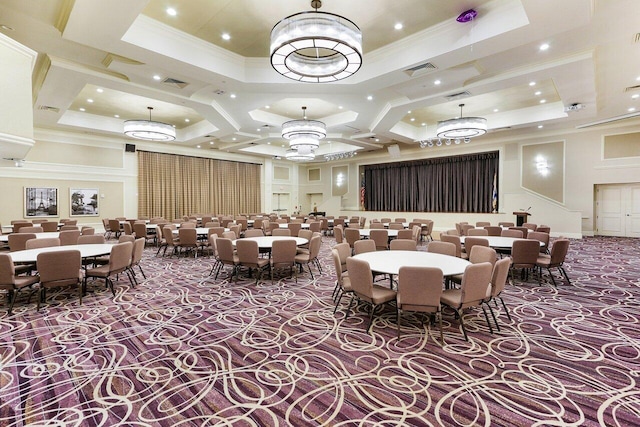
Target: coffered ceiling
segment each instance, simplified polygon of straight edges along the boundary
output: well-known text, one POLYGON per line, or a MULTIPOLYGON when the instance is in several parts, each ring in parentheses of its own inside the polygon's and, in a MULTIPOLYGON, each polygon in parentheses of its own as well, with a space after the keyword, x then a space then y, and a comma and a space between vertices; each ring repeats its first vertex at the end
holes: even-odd
POLYGON ((34 123, 35 127, 110 136, 126 140, 122 133, 123 120, 148 118, 148 107, 153 107, 152 119, 175 125, 178 137, 172 144, 195 150, 219 150, 261 157, 282 156, 287 146, 279 135, 282 122, 302 117, 302 106, 307 106, 307 117, 326 122, 328 134, 317 154, 355 150, 377 151, 392 143, 415 148, 420 140, 434 137, 437 121, 459 116, 462 103, 464 116, 486 116, 490 133, 473 141, 480 144, 496 135, 511 136, 557 131, 589 123, 634 115, 640 101, 631 97, 640 91, 640 56, 636 35, 640 30, 636 18, 640 9, 637 0, 401 0, 324 0, 321 10, 348 17, 363 30, 363 66, 354 76, 336 83, 315 84, 294 82, 277 74, 268 61, 270 29, 283 17, 311 9, 306 0, 259 1, 255 0, 0 0, 0 32, 39 53, 34 79, 34 123), (470 7, 479 12, 475 21, 459 24, 455 18, 470 7), (570 104, 583 104, 583 110, 566 111, 570 104), (175 15, 167 14, 167 8, 174 8, 175 15))

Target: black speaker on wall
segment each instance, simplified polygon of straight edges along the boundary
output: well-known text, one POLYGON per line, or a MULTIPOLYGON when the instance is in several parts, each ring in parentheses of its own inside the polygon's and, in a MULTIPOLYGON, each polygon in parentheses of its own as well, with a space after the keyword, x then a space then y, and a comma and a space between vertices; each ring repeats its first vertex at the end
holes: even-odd
POLYGON ((136 148, 134 144, 125 144, 125 152, 129 152, 134 153, 136 150, 136 148))

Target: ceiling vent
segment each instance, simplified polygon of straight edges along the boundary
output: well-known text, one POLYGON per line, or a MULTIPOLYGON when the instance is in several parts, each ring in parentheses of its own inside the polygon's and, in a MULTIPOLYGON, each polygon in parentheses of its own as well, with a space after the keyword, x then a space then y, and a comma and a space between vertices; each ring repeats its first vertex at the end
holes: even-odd
POLYGON ((169 77, 162 81, 163 84, 175 87, 181 89, 182 89, 189 85, 190 84, 180 80, 173 78, 169 77))
POLYGON ((497 128, 491 129, 490 128, 489 132, 493 133, 501 131, 504 131, 512 129, 512 127, 510 126, 506 126, 504 127, 497 128))
POLYGON ((436 70, 437 68, 435 65, 429 62, 425 62, 427 63, 420 64, 405 70, 404 71, 407 75, 411 76, 411 77, 424 74, 433 70, 436 70))
POLYGON ((59 108, 50 106, 42 105, 41 104, 38 108, 39 110, 55 112, 59 112, 59 108))
POLYGON ((452 94, 451 94, 444 96, 445 99, 449 101, 453 100, 467 97, 471 96, 471 93, 467 91, 464 91, 452 94))
POLYGON ((220 89, 216 89, 218 90, 214 90, 213 93, 217 95, 221 95, 225 94, 225 91, 220 89))
POLYGON ((585 108, 586 107, 584 104, 580 103, 572 103, 572 104, 565 106, 564 111, 567 112, 572 112, 579 111, 585 108))
POLYGON ((634 86, 626 87, 624 91, 625 92, 630 92, 640 90, 640 85, 636 85, 634 86))

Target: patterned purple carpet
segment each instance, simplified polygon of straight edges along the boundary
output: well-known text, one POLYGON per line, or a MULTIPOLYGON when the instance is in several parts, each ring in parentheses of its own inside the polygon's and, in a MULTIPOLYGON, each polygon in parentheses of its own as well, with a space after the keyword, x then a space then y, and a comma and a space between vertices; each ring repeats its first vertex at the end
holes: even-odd
POLYGON ((472 309, 464 315, 470 342, 464 341, 457 320, 445 315, 445 347, 436 343, 437 328, 422 327, 419 318, 403 317, 403 337, 396 339, 395 310, 387 309, 375 320, 371 334, 364 333, 367 317, 365 305, 344 321, 347 300, 335 316, 331 296, 335 278, 328 251, 334 239, 324 238, 321 254, 324 273, 313 282, 307 272, 295 280, 261 281, 243 279, 236 283, 209 277, 210 258, 154 258, 155 250, 146 249, 143 265, 148 278, 133 290, 124 279, 119 282, 115 299, 98 281, 80 307, 74 292, 49 293, 49 302, 37 314, 34 301, 19 300, 11 318, 0 305, 0 425, 115 426, 308 425, 547 426, 625 426, 640 425, 640 303, 640 243, 637 239, 587 238, 571 242, 567 269, 573 284, 555 287, 533 281, 508 286, 504 296, 513 320, 500 313, 501 332, 490 334, 481 310, 472 309))

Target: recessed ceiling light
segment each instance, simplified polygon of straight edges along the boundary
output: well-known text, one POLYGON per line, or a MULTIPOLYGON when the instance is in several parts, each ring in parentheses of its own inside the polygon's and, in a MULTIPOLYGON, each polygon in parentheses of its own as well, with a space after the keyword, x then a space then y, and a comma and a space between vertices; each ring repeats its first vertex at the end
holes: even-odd
POLYGON ((271 142, 267 142, 267 145, 271 145, 271 142))
POLYGON ((86 112, 86 109, 82 107, 80 107, 79 110, 80 111, 84 112, 85 110, 86 112))
POLYGON ((0 29, 8 31, 14 31, 14 28, 11 27, 7 25, 3 24, 1 26, 0 24, 0 29))
POLYGON ((231 38, 230 34, 226 33, 222 33, 221 38, 222 36, 222 39, 227 41, 231 39, 231 38))
POLYGON ((640 81, 640 76, 639 76, 635 79, 638 81, 640 81))
POLYGON ((115 118, 119 118, 120 116, 117 114, 114 115, 115 118))
POLYGON ((190 119, 186 118, 183 120, 188 123, 189 121, 190 123, 190 119))
POLYGON ((201 145, 197 145, 196 148, 200 149, 201 147, 201 145))
POLYGON ((539 101, 541 104, 546 103, 546 100, 544 99, 542 99, 539 101))
POLYGON ((171 16, 175 16, 177 15, 177 11, 173 8, 170 7, 166 9, 166 13, 171 16))
POLYGON ((401 23, 397 23, 394 25, 394 29, 397 30, 401 30, 403 28, 403 24, 401 23))
POLYGON ((93 99, 89 98, 90 99, 87 99, 88 104, 89 103, 93 103, 94 102, 93 99))
POLYGON ((412 110, 408 110, 407 113, 407 114, 411 114, 412 112, 412 110))
POLYGON ((539 125, 537 126, 539 130, 540 129, 544 127, 543 125, 539 125))
POLYGON ((411 120, 409 121, 414 122, 415 120, 415 118, 413 117, 409 119, 411 120))
POLYGON ((209 143, 210 145, 214 145, 214 141, 210 141, 209 143))
POLYGON ((284 148, 286 146, 283 144, 280 146, 284 148))
POLYGON ((237 138, 233 137, 232 140, 232 141, 236 141, 237 138))
POLYGON ((270 109, 270 105, 266 105, 265 108, 266 109, 270 109))
POLYGON ((540 45, 539 50, 544 51, 548 50, 550 46, 549 45, 548 43, 544 43, 540 45))
POLYGON ((635 94, 631 96, 632 99, 636 99, 640 97, 640 94, 635 94))
POLYGON ((341 106, 338 106, 338 109, 343 109, 343 106, 339 105, 341 106))
POLYGON ((105 91, 101 88, 97 88, 96 90, 98 93, 102 93, 105 91))
POLYGON ((159 75, 155 75, 154 74, 153 79, 157 81, 161 80, 161 76, 159 75))
POLYGON ((370 94, 368 97, 367 95, 367 100, 371 101, 373 98, 372 94, 371 96, 370 94))
POLYGON ((531 81, 529 84, 529 86, 535 86, 536 84, 536 82, 535 81, 531 81))
POLYGON ((636 108, 634 107, 630 107, 632 108, 628 108, 628 112, 632 112, 636 110, 636 108))
POLYGON ((375 142, 379 142, 380 140, 381 139, 377 138, 376 137, 375 142))
POLYGON ((441 84, 441 80, 437 79, 439 80, 435 80, 434 82, 434 85, 439 85, 441 84))
POLYGON ((230 93, 230 98, 235 99, 236 98, 236 94, 232 93, 231 95, 230 93))
POLYGON ((495 112, 499 112, 499 109, 495 108, 493 111, 495 114, 495 112))
POLYGON ((424 123, 421 123, 421 126, 426 126, 426 123, 422 122, 424 123))
POLYGON ((533 94, 537 96, 541 95, 541 91, 537 91, 533 94))

